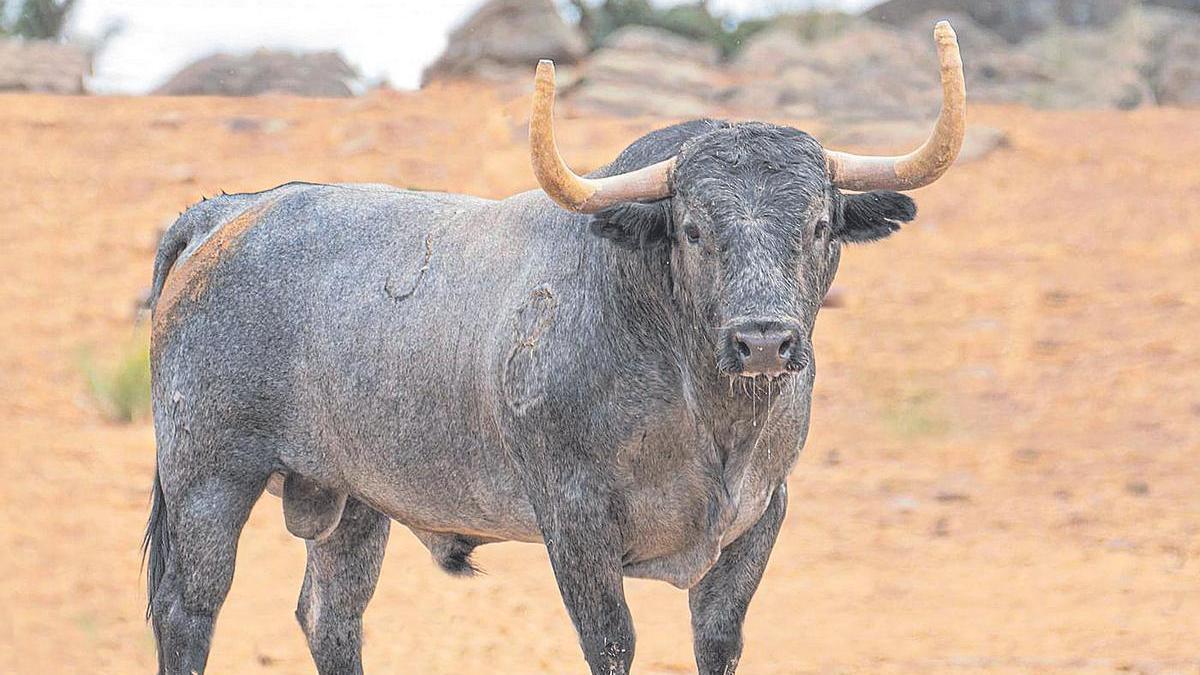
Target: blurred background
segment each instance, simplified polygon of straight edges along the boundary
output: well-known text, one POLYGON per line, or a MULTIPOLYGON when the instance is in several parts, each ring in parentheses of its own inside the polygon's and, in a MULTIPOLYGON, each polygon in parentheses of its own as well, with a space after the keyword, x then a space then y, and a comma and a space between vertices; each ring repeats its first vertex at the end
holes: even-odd
MULTIPOLYGON (((451 0, 442 3, 365 0, 6 0, 0 11, 0 673, 150 673, 154 660, 138 554, 153 469, 146 341, 139 319, 159 235, 178 213, 205 195, 264 189, 289 180, 376 182, 501 197, 534 187, 525 145, 531 75, 537 58, 554 58, 561 68, 560 144, 576 170, 595 169, 649 129, 701 115, 796 125, 837 149, 897 153, 924 138, 939 101, 931 28, 948 17, 960 34, 972 107, 968 141, 958 165, 936 185, 914 192, 922 214, 897 237, 845 251, 838 280, 845 306, 822 313, 815 339, 819 369, 810 439, 791 480, 789 517, 748 618, 741 673, 1200 673, 1200 275, 1200 3, 1195 0, 932 0, 844 1, 451 0)), ((470 581, 445 577, 406 529, 394 528, 383 578, 366 619, 368 671, 379 673, 574 673, 585 669, 542 548, 514 543, 483 547, 477 558, 488 574, 470 581)), ((236 581, 218 623, 210 669, 220 673, 312 673, 293 611, 305 550, 282 526, 278 499, 262 499, 243 535, 236 581)), ((638 673, 694 673, 685 594, 659 583, 630 580, 627 589, 639 633, 638 673)))

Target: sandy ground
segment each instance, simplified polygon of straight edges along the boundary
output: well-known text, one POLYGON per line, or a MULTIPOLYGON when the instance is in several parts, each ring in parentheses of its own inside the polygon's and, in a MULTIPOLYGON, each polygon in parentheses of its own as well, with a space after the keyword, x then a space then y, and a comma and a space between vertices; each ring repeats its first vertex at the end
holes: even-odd
MULTIPOLYGON (((748 621, 742 673, 1076 673, 1200 671, 1200 296, 1200 110, 1052 113, 985 107, 973 119, 1008 130, 1012 147, 954 170, 939 184, 917 192, 921 218, 889 241, 847 251, 838 283, 848 292, 848 307, 823 313, 815 341, 820 368, 810 442, 791 480, 791 511, 748 621)), ((500 197, 533 186, 524 153, 524 103, 472 88, 452 87, 413 95, 383 94, 350 101, 0 97, 0 522, 0 671, 22 673, 148 673, 154 662, 138 554, 153 466, 151 427, 106 423, 88 397, 78 361, 82 349, 108 350, 131 335, 132 306, 149 279, 157 230, 203 194, 261 189, 291 179, 383 182, 500 197)), ((477 556, 488 575, 470 581, 445 577, 409 532, 397 527, 367 624, 366 664, 375 673, 577 673, 584 667, 541 547, 510 544, 483 547, 477 556)), ((242 539, 237 579, 218 623, 210 670, 219 673, 312 673, 292 611, 302 572, 303 545, 283 530, 278 499, 261 501, 242 539)), ((630 580, 627 587, 639 634, 637 668, 643 674, 693 671, 685 594, 662 584, 630 580)), ((656 121, 568 119, 560 126, 565 153, 579 169, 597 166, 656 121)))

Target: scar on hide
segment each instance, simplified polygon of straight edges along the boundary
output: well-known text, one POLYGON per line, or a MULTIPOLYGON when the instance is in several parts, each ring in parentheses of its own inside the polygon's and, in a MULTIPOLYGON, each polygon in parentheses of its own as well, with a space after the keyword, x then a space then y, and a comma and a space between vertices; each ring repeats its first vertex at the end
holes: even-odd
POLYGON ((518 310, 516 321, 517 348, 523 347, 533 349, 537 346, 537 342, 552 323, 558 302, 551 289, 545 285, 531 291, 529 301, 518 310))
POLYGON ((521 411, 537 400, 539 384, 539 368, 544 368, 539 359, 536 352, 540 339, 553 324, 558 304, 558 300, 549 286, 541 286, 531 291, 528 299, 517 311, 514 322, 514 341, 505 362, 503 388, 507 400, 514 410, 521 411))
POLYGON ((429 268, 433 252, 433 234, 427 234, 425 238, 425 250, 421 266, 416 271, 409 282, 399 278, 390 274, 384 286, 384 291, 393 301, 400 302, 412 296, 429 268))
POLYGON ((179 302, 185 298, 194 303, 199 301, 208 289, 212 273, 222 262, 235 252, 245 233, 258 222, 278 202, 277 198, 255 204, 223 224, 188 257, 169 272, 155 309, 152 334, 158 335, 175 324, 179 317, 179 302))

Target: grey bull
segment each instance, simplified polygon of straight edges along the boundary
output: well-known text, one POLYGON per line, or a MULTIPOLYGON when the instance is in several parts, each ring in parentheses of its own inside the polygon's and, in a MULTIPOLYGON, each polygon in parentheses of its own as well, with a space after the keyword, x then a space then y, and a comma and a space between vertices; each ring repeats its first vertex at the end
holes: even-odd
POLYGON ((296 614, 320 673, 361 673, 362 613, 374 592, 392 520, 409 527, 448 573, 470 575, 472 549, 484 543, 511 540, 544 544, 591 673, 628 673, 634 654, 634 630, 621 587, 625 576, 660 579, 688 591, 699 672, 732 674, 742 653, 742 622, 767 562, 787 506, 786 479, 805 441, 815 369, 810 341, 817 312, 836 272, 842 244, 882 239, 916 214, 912 200, 898 192, 931 183, 950 166, 962 141, 965 97, 956 40, 946 23, 935 30, 942 62, 943 108, 934 132, 922 148, 902 157, 867 157, 825 150, 808 134, 785 126, 700 120, 658 130, 634 142, 608 166, 585 178, 571 173, 557 153, 552 130, 553 70, 540 64, 531 127, 532 164, 542 188, 499 201, 370 185, 289 184, 260 193, 221 196, 189 208, 165 234, 155 262, 151 356, 157 467, 147 536, 149 608, 162 673, 203 672, 215 621, 232 579, 238 537, 252 507, 269 483, 279 483, 288 530, 307 541, 307 567, 296 614))

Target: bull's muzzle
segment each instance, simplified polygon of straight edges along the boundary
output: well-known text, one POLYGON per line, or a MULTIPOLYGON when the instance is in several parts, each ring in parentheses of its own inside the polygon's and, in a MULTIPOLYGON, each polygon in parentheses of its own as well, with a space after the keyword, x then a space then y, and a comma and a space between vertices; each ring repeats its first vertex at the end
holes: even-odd
POLYGON ((739 323, 726 334, 727 348, 739 370, 740 375, 750 377, 762 375, 773 377, 802 370, 807 366, 807 350, 803 344, 798 326, 791 324, 767 320, 752 320, 739 323))

